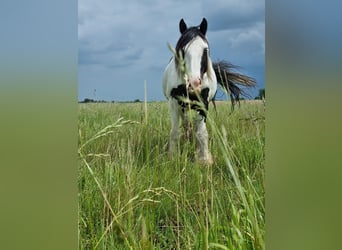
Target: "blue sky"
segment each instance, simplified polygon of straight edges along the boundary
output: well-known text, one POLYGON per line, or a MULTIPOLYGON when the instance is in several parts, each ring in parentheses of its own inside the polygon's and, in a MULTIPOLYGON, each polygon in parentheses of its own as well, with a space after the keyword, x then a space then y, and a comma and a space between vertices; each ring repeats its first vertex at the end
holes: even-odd
POLYGON ((167 43, 175 46, 179 36, 178 23, 183 17, 188 26, 198 25, 205 16, 208 22, 208 29, 207 36, 211 51, 211 60, 223 59, 241 67, 240 72, 256 78, 258 86, 249 92, 253 98, 258 92, 258 88, 264 88, 265 54, 265 5, 263 0, 191 0, 187 1, 175 0, 148 0, 144 1, 138 0, 96 0, 78 0, 78 36, 79 40, 78 79, 78 99, 90 98, 98 100, 115 101, 144 100, 144 80, 147 80, 147 89, 148 101, 164 100, 161 81, 163 72, 171 56, 167 43))

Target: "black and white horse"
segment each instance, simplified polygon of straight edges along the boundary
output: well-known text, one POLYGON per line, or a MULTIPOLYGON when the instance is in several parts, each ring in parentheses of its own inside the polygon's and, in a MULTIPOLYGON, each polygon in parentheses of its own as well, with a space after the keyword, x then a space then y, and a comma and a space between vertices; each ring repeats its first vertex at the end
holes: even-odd
POLYGON ((195 120, 196 151, 198 160, 203 163, 212 164, 213 160, 208 148, 208 134, 206 126, 206 120, 209 102, 214 100, 215 95, 217 91, 217 82, 230 94, 232 104, 239 100, 240 95, 245 93, 237 85, 248 86, 255 86, 255 79, 232 71, 235 66, 224 61, 213 63, 210 58, 209 44, 206 37, 207 25, 207 21, 204 17, 201 24, 198 26, 188 28, 183 19, 180 20, 179 27, 181 35, 176 45, 174 55, 171 59, 164 72, 163 79, 163 92, 169 103, 169 107, 171 118, 171 128, 169 146, 170 153, 174 152, 177 147, 181 133, 179 123, 180 119, 182 119, 184 127, 188 127, 188 117, 187 110, 191 109, 195 109, 197 113, 195 120))

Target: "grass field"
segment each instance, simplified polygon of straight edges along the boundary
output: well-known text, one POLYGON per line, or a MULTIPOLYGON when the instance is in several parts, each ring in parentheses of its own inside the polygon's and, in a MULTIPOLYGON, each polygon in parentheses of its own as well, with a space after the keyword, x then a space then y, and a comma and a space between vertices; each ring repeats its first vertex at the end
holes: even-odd
POLYGON ((78 178, 79 196, 79 249, 265 249, 265 129, 265 105, 259 101, 244 102, 231 113, 230 102, 217 102, 217 113, 211 105, 208 119, 209 147, 214 159, 214 164, 209 167, 197 164, 194 158, 195 147, 193 143, 182 141, 178 156, 171 158, 166 150, 170 128, 168 106, 166 102, 148 103, 146 116, 144 103, 100 103, 79 104, 79 174, 78 178))

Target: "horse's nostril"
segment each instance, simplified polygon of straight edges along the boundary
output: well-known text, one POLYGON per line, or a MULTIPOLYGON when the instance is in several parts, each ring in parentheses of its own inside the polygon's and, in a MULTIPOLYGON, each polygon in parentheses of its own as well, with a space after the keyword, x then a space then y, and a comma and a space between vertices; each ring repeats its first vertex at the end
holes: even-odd
POLYGON ((199 92, 201 91, 202 83, 200 78, 196 77, 191 77, 188 83, 188 87, 189 91, 194 92, 199 92))
POLYGON ((195 78, 192 82, 192 85, 196 88, 201 86, 201 81, 198 77, 196 80, 195 78))

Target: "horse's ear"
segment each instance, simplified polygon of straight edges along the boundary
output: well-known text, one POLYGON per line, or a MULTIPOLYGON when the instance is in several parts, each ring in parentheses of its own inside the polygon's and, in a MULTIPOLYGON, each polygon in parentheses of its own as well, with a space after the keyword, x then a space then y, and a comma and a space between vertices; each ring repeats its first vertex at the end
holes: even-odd
POLYGON ((183 17, 180 21, 179 26, 180 33, 182 34, 187 30, 187 26, 183 19, 183 17))
POLYGON ((201 23, 200 26, 200 30, 203 35, 205 35, 207 30, 207 22, 206 18, 203 18, 201 23))

